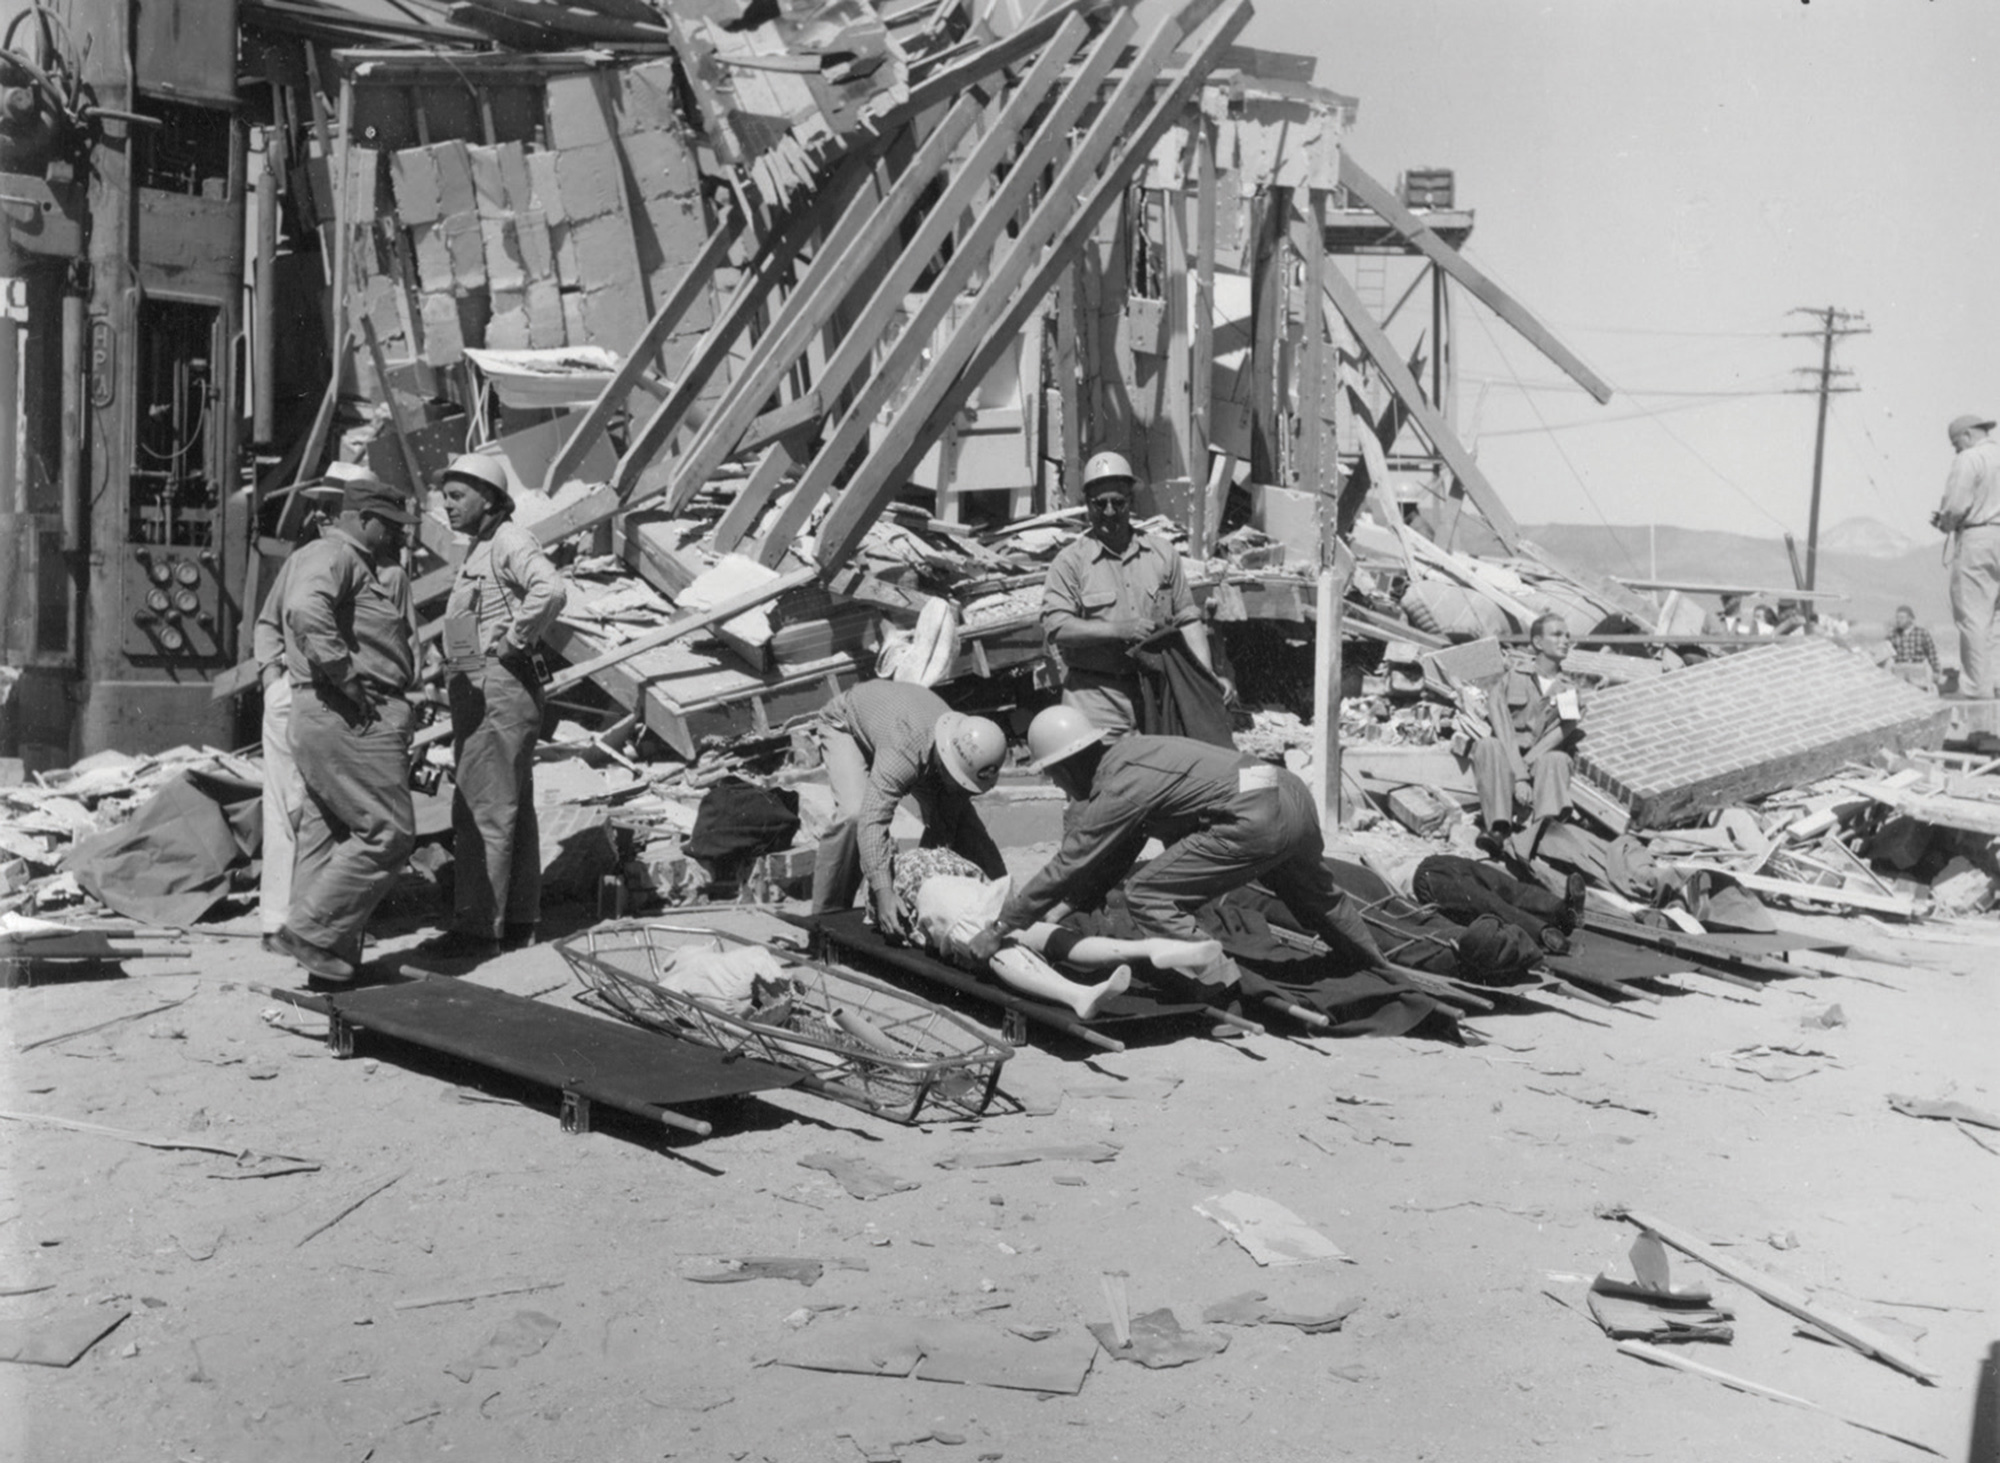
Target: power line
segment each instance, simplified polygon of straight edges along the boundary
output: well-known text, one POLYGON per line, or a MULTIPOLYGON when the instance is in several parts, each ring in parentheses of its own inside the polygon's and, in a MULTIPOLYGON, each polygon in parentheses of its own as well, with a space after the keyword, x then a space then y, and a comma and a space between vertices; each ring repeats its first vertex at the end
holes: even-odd
MULTIPOLYGON (((1797 388, 1777 386, 1735 389, 1700 389, 1640 388, 1621 385, 1618 390, 1621 395, 1636 397, 1758 397, 1794 393, 1797 388)), ((1511 385, 1525 394, 1535 392, 1573 394, 1581 392, 1585 389, 1573 382, 1559 381, 1529 381, 1477 372, 1461 372, 1461 379, 1495 385, 1511 385)))

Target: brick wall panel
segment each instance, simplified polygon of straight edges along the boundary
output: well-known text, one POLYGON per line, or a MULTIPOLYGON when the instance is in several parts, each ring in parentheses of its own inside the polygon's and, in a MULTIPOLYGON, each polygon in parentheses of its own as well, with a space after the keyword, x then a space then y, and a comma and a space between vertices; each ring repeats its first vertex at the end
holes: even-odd
POLYGON ((1708 811, 1823 777, 1885 748, 1934 747, 1942 741, 1949 712, 1936 698, 1825 640, 1801 640, 1769 645, 1597 692, 1588 705, 1580 761, 1584 775, 1630 810, 1635 826, 1665 826, 1694 819, 1708 811))

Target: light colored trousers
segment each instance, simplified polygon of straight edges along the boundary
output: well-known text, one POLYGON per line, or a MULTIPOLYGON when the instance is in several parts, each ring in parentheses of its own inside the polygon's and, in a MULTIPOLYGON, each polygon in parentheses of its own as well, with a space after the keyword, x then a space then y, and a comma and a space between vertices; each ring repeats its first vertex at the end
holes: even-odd
POLYGON ((262 803, 262 862, 259 896, 260 923, 263 934, 273 934, 285 924, 289 910, 298 830, 306 794, 292 750, 290 729, 292 690, 288 679, 281 677, 263 691, 262 741, 264 768, 262 803))
POLYGON ((1991 637, 2000 595, 2000 524, 1986 524, 1962 531, 1951 564, 1949 595, 1960 643, 1961 694, 1975 699, 1995 695, 1991 637))
POLYGON ((535 749, 544 717, 540 691, 507 663, 490 657, 479 670, 451 675, 448 688, 455 745, 455 794, 453 803, 454 929, 472 936, 500 937, 512 926, 525 930, 538 924, 542 873, 540 842, 533 783, 535 749))

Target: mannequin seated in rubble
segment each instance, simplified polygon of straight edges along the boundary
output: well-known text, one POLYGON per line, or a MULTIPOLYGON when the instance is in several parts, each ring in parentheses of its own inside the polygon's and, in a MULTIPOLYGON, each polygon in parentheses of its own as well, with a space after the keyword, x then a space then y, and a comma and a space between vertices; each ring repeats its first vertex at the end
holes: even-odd
POLYGON ((1161 969, 1194 970, 1208 967, 1222 955, 1218 941, 1163 938, 1121 939, 1083 935, 1055 923, 1041 922, 1010 933, 1007 943, 984 966, 970 953, 969 941, 989 924, 1009 894, 1009 879, 987 879, 974 863, 948 848, 920 848, 897 855, 892 879, 912 937, 932 953, 970 970, 985 970, 1021 993, 1068 1007, 1081 1019, 1093 1018, 1109 998, 1131 986, 1130 962, 1144 960, 1161 969), (1110 977, 1097 985, 1078 983, 1059 972, 1051 961, 1084 971, 1113 967, 1110 977))

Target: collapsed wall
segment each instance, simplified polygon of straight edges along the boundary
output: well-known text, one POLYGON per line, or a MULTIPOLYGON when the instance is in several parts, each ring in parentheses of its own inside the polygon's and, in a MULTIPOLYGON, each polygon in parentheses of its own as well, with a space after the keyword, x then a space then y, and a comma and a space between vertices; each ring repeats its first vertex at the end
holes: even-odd
POLYGON ((1627 806, 1637 827, 1683 823, 1713 809, 1814 781, 1885 748, 1937 747, 1943 740, 1950 711, 1936 698, 1826 640, 1808 639, 1754 648, 1663 676, 1610 687, 1591 699, 1579 764, 1588 777, 1627 806))

